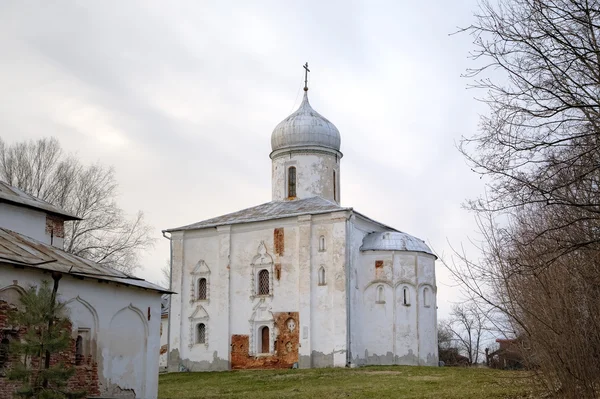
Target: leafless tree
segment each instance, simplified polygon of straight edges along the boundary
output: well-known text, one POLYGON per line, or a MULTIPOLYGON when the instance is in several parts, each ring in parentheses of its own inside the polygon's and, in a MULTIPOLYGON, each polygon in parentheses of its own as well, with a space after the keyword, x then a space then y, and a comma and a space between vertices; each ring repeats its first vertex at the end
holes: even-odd
POLYGON ((486 321, 487 323, 487 315, 482 312, 474 303, 468 304, 455 305, 452 310, 450 318, 445 325, 447 330, 451 335, 451 340, 455 343, 456 347, 466 355, 470 364, 477 364, 479 361, 479 356, 481 352, 484 335, 487 330, 486 321))
POLYGON ((152 245, 153 241, 150 236, 150 227, 145 223, 143 213, 139 212, 131 220, 116 203, 117 185, 113 169, 99 164, 85 165, 73 156, 65 154, 56 138, 45 138, 34 141, 19 142, 9 145, 0 139, 0 179, 30 194, 47 201, 83 219, 66 223, 64 245, 66 251, 131 274, 138 266, 138 253, 152 245))
POLYGON ((456 261, 448 263, 449 268, 479 306, 486 306, 490 314, 504 314, 506 334, 518 337, 524 342, 523 354, 541 371, 541 379, 554 395, 571 398, 597 398, 600 380, 600 338, 596 316, 600 310, 600 48, 600 6, 597 0, 500 0, 493 2, 483 0, 473 25, 462 31, 472 34, 476 51, 472 54, 478 66, 467 73, 474 87, 485 90, 490 113, 481 119, 479 134, 461 140, 460 149, 475 170, 487 183, 486 195, 468 202, 468 207, 476 213, 482 237, 478 244, 482 259, 472 260, 461 250, 456 251, 456 261))

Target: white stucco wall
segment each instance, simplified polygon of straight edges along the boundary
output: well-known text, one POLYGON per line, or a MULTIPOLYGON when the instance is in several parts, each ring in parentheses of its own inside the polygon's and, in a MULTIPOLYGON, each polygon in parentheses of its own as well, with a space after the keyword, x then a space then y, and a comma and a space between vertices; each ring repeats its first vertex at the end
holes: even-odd
MULTIPOLYGON (((157 398, 158 383, 160 312, 161 294, 158 292, 88 279, 80 280, 66 275, 60 280, 59 291, 59 300, 66 302, 75 337, 79 328, 89 329, 91 349, 98 366, 100 389, 105 396, 116 396, 124 389, 133 389, 137 398, 157 398)), ((0 264, 0 298, 15 298, 14 284, 26 289, 33 285, 37 285, 43 280, 52 281, 51 276, 36 269, 19 269, 0 264)))
POLYGON ((50 244, 45 232, 46 220, 46 213, 23 207, 16 206, 5 203, 0 203, 0 226, 35 239, 46 244, 50 244))
MULTIPOLYGON (((164 317, 161 319, 160 332, 160 343, 161 351, 163 346, 168 346, 168 317, 164 317)), ((168 352, 160 353, 159 360, 159 371, 163 371, 167 369, 168 359, 168 352)))
POLYGON ((317 152, 313 153, 304 153, 293 152, 279 155, 272 160, 272 199, 275 201, 280 201, 288 198, 288 168, 293 166, 296 167, 296 198, 303 199, 318 196, 334 202, 340 203, 340 158, 334 154, 317 152), (334 197, 334 185, 336 190, 336 193, 334 197), (334 171, 336 177, 334 182, 334 171))
POLYGON ((273 312, 299 312, 300 343, 298 360, 300 367, 345 366, 346 330, 345 303, 345 215, 327 214, 313 217, 305 216, 185 232, 172 234, 174 290, 182 294, 173 296, 171 301, 169 370, 220 370, 229 369, 231 334, 249 335, 250 352, 257 352, 258 330, 263 324, 269 326, 271 333, 270 347, 273 353, 273 312), (206 301, 197 301, 192 293, 197 281, 194 270, 202 260, 210 271, 208 278, 209 293, 206 301), (263 267, 269 270, 272 283, 272 295, 261 297, 254 296, 258 273, 263 267), (276 254, 274 248, 274 228, 284 228, 284 251, 282 255, 276 254), (195 344, 195 327, 200 321, 208 327, 206 344, 195 344), (264 266, 253 267, 253 259, 259 255, 262 242, 266 250, 264 266), (318 271, 322 266, 326 271, 326 284, 318 285, 318 271), (276 263, 281 265, 280 279, 275 278, 273 267, 276 263), (319 251, 319 238, 326 237, 326 250, 319 251))
POLYGON ((353 362, 359 364, 396 364, 419 365, 437 365, 437 323, 435 269, 435 259, 432 255, 402 251, 358 251, 365 235, 374 231, 382 231, 382 226, 360 218, 353 218, 350 227, 352 245, 351 276, 351 345, 353 362), (429 297, 426 307, 423 298, 423 293, 427 286, 429 297), (383 288, 383 301, 379 297, 379 287, 383 288), (404 288, 407 292, 407 304, 404 303, 404 288), (377 261, 383 262, 380 268, 375 267, 377 261))

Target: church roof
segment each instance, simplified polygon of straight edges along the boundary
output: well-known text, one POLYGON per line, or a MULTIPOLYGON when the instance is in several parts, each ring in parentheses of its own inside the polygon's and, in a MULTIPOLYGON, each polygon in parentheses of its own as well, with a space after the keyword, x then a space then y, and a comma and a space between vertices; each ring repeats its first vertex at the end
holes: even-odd
POLYGON ((392 232, 374 232, 367 235, 363 238, 363 242, 360 251, 377 250, 385 251, 387 250, 421 252, 435 256, 435 255, 425 242, 420 239, 403 232, 397 231, 392 232))
POLYGON ((132 276, 108 267, 74 255, 53 246, 45 244, 26 236, 4 228, 0 228, 0 263, 9 264, 19 267, 27 267, 52 272, 59 272, 81 278, 90 278, 96 280, 103 280, 165 293, 171 293, 171 291, 163 288, 139 278, 132 276))
POLYGON ((272 151, 283 149, 303 147, 322 147, 334 150, 339 152, 341 140, 339 131, 332 123, 313 109, 308 101, 307 92, 305 91, 303 100, 299 108, 276 126, 271 137, 271 141, 272 151))
POLYGON ((319 214, 352 209, 339 206, 335 203, 319 197, 313 197, 305 199, 301 199, 290 201, 273 201, 249 208, 217 217, 192 224, 166 230, 168 232, 199 229, 224 225, 255 222, 311 214, 319 214))
POLYGON ((66 220, 80 220, 82 219, 65 211, 55 206, 48 202, 26 193, 16 187, 12 186, 5 182, 0 181, 0 202, 4 202, 19 206, 36 209, 52 214, 60 216, 66 220))

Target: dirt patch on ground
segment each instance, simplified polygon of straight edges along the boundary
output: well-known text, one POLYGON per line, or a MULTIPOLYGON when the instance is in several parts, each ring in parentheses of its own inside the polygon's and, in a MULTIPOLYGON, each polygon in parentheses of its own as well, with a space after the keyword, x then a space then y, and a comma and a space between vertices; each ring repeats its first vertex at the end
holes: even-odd
POLYGON ((442 380, 442 377, 438 376, 408 376, 407 378, 408 380, 419 381, 437 381, 442 380))

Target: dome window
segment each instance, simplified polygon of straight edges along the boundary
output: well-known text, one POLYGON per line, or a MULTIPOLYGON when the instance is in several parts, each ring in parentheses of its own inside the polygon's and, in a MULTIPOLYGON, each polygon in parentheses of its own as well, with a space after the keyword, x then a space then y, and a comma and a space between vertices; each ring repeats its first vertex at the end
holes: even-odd
POLYGON ((296 167, 291 166, 288 170, 288 198, 295 198, 296 196, 296 167))

